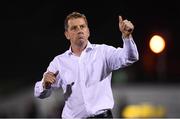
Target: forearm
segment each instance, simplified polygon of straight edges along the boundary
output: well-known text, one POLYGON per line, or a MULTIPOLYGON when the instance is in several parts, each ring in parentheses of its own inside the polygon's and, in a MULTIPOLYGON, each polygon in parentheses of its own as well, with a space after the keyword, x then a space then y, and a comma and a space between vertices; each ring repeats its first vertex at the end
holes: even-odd
POLYGON ((138 60, 139 59, 139 55, 136 44, 135 43, 132 37, 133 36, 131 36, 127 38, 123 38, 124 45, 123 46, 124 51, 126 55, 126 60, 130 63, 132 63, 138 60))
POLYGON ((38 81, 40 82, 36 82, 34 89, 34 96, 42 99, 50 96, 51 94, 51 89, 45 89, 43 88, 42 81, 38 81))

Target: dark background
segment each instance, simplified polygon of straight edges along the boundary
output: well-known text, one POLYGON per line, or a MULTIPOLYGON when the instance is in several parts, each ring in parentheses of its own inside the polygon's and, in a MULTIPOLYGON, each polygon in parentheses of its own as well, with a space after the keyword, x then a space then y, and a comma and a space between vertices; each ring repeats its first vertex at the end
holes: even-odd
POLYGON ((115 47, 122 46, 122 41, 118 26, 118 15, 122 15, 123 18, 132 21, 135 27, 133 34, 133 36, 139 50, 140 60, 130 67, 134 73, 133 78, 128 80, 128 83, 143 83, 166 84, 175 84, 180 83, 179 77, 180 69, 180 62, 179 43, 180 37, 179 33, 180 23, 180 8, 178 2, 173 0, 169 1, 157 0, 135 1, 131 0, 103 1, 70 0, 46 1, 42 1, 38 0, 34 1, 5 1, 0 3, 1 12, 0 25, 1 31, 0 40, 1 38, 0 49, 1 58, 0 63, 0 93, 4 95, 12 94, 14 92, 27 86, 33 86, 37 80, 41 80, 43 72, 45 71, 50 62, 55 56, 64 52, 69 48, 69 44, 64 35, 64 20, 66 15, 74 11, 77 11, 85 14, 88 20, 91 33, 90 40, 91 43, 106 44, 111 45, 115 47), (157 55, 151 52, 148 45, 150 39, 154 34, 158 34, 164 37, 167 43, 165 52, 157 55), (159 57, 161 58, 160 62, 164 62, 165 67, 159 79, 157 72, 157 62, 159 57))

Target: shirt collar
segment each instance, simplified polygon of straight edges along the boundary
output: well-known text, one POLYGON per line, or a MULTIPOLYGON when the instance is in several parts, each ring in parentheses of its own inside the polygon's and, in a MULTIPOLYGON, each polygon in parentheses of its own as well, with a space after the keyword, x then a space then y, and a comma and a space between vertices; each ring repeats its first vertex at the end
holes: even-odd
MULTIPOLYGON (((88 41, 86 48, 84 50, 87 52, 93 49, 93 48, 92 44, 88 41)), ((71 48, 71 46, 67 52, 68 55, 72 55, 73 53, 71 48)))

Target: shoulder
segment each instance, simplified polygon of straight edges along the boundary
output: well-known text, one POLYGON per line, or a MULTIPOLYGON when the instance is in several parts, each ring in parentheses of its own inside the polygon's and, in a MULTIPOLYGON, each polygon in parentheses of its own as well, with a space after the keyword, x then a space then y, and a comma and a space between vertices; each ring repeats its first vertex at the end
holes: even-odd
POLYGON ((52 61, 58 61, 62 59, 67 57, 69 52, 68 53, 68 49, 66 52, 59 54, 54 57, 52 61))
POLYGON ((106 50, 110 49, 114 49, 116 48, 110 45, 104 44, 92 44, 92 45, 94 49, 103 50, 103 51, 106 50))
POLYGON ((106 44, 92 44, 92 47, 96 49, 104 49, 110 47, 112 47, 106 44))

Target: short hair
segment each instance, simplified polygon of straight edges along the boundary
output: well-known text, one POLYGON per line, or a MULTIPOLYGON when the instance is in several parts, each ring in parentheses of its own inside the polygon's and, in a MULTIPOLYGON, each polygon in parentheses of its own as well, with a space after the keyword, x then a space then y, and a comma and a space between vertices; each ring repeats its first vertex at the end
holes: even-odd
POLYGON ((64 26, 66 31, 68 28, 68 22, 70 19, 83 18, 84 19, 86 24, 88 25, 87 19, 85 15, 78 12, 73 12, 68 15, 67 16, 64 22, 64 26))

